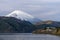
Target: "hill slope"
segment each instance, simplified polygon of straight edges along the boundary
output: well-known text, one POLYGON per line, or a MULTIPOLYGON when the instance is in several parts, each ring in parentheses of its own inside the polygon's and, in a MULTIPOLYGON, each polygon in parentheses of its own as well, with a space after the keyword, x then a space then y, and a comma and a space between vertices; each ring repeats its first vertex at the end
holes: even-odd
POLYGON ((0 33, 30 33, 35 30, 35 29, 34 25, 27 21, 23 20, 23 21, 15 18, 13 17, 0 17, 0 33))
POLYGON ((39 22, 35 24, 37 27, 37 28, 41 28, 52 27, 60 27, 60 22, 48 20, 46 21, 39 22))

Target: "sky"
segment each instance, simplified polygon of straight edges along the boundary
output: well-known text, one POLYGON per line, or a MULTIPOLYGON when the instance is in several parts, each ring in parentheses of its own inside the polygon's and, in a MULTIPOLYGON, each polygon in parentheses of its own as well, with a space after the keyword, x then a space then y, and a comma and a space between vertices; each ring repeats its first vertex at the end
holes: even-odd
POLYGON ((0 0, 0 16, 3 16, 8 14, 15 10, 20 10, 28 13, 42 20, 49 20, 60 21, 60 0, 0 0))

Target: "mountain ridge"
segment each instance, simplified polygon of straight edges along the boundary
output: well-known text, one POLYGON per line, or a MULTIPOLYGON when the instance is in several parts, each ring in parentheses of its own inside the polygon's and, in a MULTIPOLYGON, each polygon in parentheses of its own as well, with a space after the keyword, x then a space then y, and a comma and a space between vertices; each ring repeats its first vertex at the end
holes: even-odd
POLYGON ((9 14, 5 16, 8 17, 14 17, 21 20, 30 21, 31 23, 35 23, 39 21, 37 20, 42 21, 40 19, 36 18, 33 16, 25 12, 18 10, 16 10, 12 12, 9 14))

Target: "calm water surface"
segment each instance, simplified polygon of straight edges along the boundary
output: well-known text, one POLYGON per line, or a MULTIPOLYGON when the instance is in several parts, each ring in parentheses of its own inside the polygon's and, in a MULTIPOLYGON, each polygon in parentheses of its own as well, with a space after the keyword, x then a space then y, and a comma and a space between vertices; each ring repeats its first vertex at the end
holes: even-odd
POLYGON ((37 34, 25 33, 27 34, 21 33, 22 34, 18 33, 20 34, 15 33, 17 34, 8 34, 0 35, 0 40, 60 40, 60 36, 51 35, 45 34, 37 34))

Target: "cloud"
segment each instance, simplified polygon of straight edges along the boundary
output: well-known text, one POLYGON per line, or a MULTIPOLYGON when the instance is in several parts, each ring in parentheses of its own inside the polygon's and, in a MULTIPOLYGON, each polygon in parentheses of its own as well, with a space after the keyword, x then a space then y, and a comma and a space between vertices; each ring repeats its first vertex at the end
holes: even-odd
POLYGON ((41 17, 46 17, 58 14, 59 13, 55 11, 51 11, 46 13, 40 14, 43 16, 41 17))
POLYGON ((44 12, 44 11, 40 13, 38 11, 38 13, 33 16, 35 16, 39 18, 42 18, 44 20, 48 20, 46 19, 50 20, 48 19, 52 20, 56 19, 60 17, 59 14, 60 16, 60 11, 56 11, 52 10, 50 11, 48 11, 44 12))
POLYGON ((17 9, 18 10, 26 11, 27 13, 29 13, 37 17, 39 17, 39 18, 43 18, 43 19, 45 18, 45 19, 49 19, 49 18, 52 19, 53 16, 55 17, 55 16, 57 16, 56 18, 59 16, 59 13, 60 13, 60 0, 0 0, 0 13, 2 11, 4 12, 3 15, 5 15, 5 12, 4 11, 12 11, 17 9), (58 15, 58 16, 57 16, 58 15))

